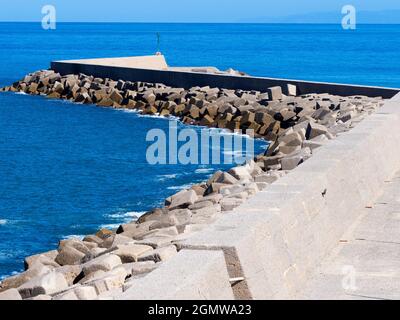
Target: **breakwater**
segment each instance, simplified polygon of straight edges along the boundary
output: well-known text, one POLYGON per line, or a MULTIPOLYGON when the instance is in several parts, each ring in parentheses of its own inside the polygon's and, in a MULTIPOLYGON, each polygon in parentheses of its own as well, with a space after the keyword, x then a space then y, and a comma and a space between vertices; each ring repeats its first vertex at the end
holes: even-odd
POLYGON ((43 71, 29 75, 5 90, 47 95, 48 97, 68 99, 80 103, 95 103, 101 106, 136 109, 145 114, 175 115, 185 123, 239 130, 252 129, 255 137, 262 137, 271 142, 269 150, 244 166, 234 168, 228 172, 218 172, 208 181, 181 192, 167 199, 164 207, 149 212, 136 222, 121 226, 114 231, 101 230, 95 235, 90 235, 81 241, 76 239, 61 241, 58 250, 26 258, 26 273, 4 280, 1 285, 6 294, 27 298, 84 299, 105 298, 114 296, 134 285, 135 280, 150 272, 161 263, 176 255, 179 242, 244 203, 247 199, 284 175, 312 156, 313 152, 336 136, 349 130, 367 115, 377 110, 382 103, 382 99, 357 96, 343 97, 326 94, 309 94, 298 97, 295 86, 269 88, 266 92, 249 91, 207 87, 186 89, 168 87, 161 84, 137 83, 96 78, 84 75, 61 75, 51 71, 43 71))

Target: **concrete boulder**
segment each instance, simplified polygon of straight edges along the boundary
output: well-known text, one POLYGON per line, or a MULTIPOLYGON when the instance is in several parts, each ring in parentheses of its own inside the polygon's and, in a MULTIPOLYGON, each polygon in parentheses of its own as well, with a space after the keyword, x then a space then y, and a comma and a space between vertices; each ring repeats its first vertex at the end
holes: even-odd
POLYGON ((219 204, 215 204, 210 206, 200 208, 195 210, 193 210, 193 216, 197 216, 201 215, 206 216, 212 216, 216 214, 221 212, 221 205, 219 204))
POLYGON ((216 181, 217 183, 230 184, 235 184, 239 182, 234 176, 226 172, 223 172, 218 178, 216 181))
POLYGON ((204 200, 206 201, 201 201, 197 202, 189 207, 190 210, 194 210, 203 209, 201 208, 209 207, 214 205, 214 202, 209 200, 204 200))
POLYGON ((149 260, 147 261, 142 261, 129 264, 127 264, 129 267, 129 274, 132 276, 136 276, 145 274, 149 273, 157 268, 157 266, 153 260, 149 260))
POLYGON ((57 255, 58 255, 58 251, 57 250, 53 250, 48 252, 31 256, 30 257, 26 257, 24 261, 25 270, 27 270, 33 266, 34 265, 38 263, 45 265, 51 268, 56 268, 60 266, 59 264, 54 261, 57 255))
POLYGON ((30 267, 27 271, 5 279, 0 283, 0 292, 12 288, 16 288, 20 286, 34 278, 39 277, 48 273, 52 270, 50 268, 39 263, 30 267))
POLYGON ((68 301, 79 300, 79 299, 75 293, 74 290, 69 290, 69 291, 61 293, 61 294, 54 296, 52 300, 64 300, 68 301))
POLYGON ((59 250, 61 250, 66 247, 71 247, 85 254, 88 254, 90 251, 88 247, 79 239, 75 238, 71 238, 73 239, 62 240, 60 241, 59 246, 59 250))
POLYGON ((171 203, 169 207, 170 210, 181 208, 186 208, 191 205, 195 203, 198 198, 197 193, 193 190, 185 190, 171 197, 171 203))
POLYGON ((93 272, 100 270, 105 271, 109 271, 118 266, 122 264, 121 258, 116 255, 112 254, 107 254, 102 256, 101 256, 90 261, 86 263, 82 266, 82 270, 84 274, 84 275, 88 275, 93 272))
POLYGON ((275 101, 273 100, 278 100, 282 99, 282 88, 279 86, 275 86, 277 87, 271 87, 267 89, 269 100, 275 101))
POLYGON ((173 237, 179 234, 179 232, 176 226, 173 226, 169 227, 165 227, 160 229, 152 230, 155 232, 143 237, 143 239, 146 239, 150 237, 158 236, 162 236, 173 237))
MULTIPOLYGON (((158 208, 153 210, 146 213, 139 218, 138 221, 140 224, 144 222, 154 221, 163 222, 167 223, 173 226, 176 222, 170 214, 168 210, 165 208, 158 208)), ((118 233, 121 230, 117 230, 118 233)))
POLYGON ((166 261, 168 260, 177 254, 177 250, 175 246, 174 245, 170 245, 170 246, 163 247, 143 254, 140 256, 138 261, 148 261, 148 260, 156 262, 166 261))
POLYGON ((99 295, 105 292, 120 288, 122 288, 123 285, 125 281, 127 274, 127 273, 124 268, 120 267, 109 272, 103 277, 88 283, 85 285, 93 287, 96 291, 96 294, 99 295))
POLYGON ((252 177, 250 172, 248 166, 238 166, 240 167, 236 167, 229 170, 228 173, 238 180, 242 181, 243 180, 252 180, 252 177))
POLYGON ((155 230, 150 230, 150 226, 156 222, 158 221, 151 221, 151 220, 137 225, 131 224, 129 228, 125 224, 124 226, 124 230, 120 235, 128 237, 135 240, 139 240, 143 238, 145 236, 151 234, 155 232, 155 230))
POLYGON ((320 135, 329 133, 328 132, 328 129, 324 126, 316 123, 310 122, 308 125, 306 133, 307 140, 310 140, 320 135))
POLYGON ((122 263, 127 263, 136 262, 138 261, 138 257, 142 255, 147 252, 154 250, 151 246, 134 244, 135 243, 131 243, 131 244, 120 245, 116 248, 118 249, 112 252, 116 255, 121 259, 122 263))
POLYGON ((213 183, 217 182, 217 181, 223 173, 224 172, 219 170, 215 172, 207 181, 207 185, 211 185, 213 183))
POLYGON ((110 98, 112 101, 117 103, 120 104, 122 103, 123 97, 117 90, 113 90, 110 95, 110 98))
POLYGON ((97 298, 97 294, 96 289, 92 286, 82 286, 78 287, 73 290, 75 294, 79 300, 93 300, 97 298))
POLYGON ((300 164, 306 160, 311 156, 311 149, 309 148, 305 148, 303 149, 302 149, 298 152, 294 152, 294 153, 283 158, 281 161, 282 170, 292 170, 294 169, 300 164))
POLYGON ((103 242, 99 247, 101 248, 105 248, 110 249, 118 245, 130 242, 132 241, 132 238, 128 236, 121 234, 116 234, 111 236, 105 240, 103 242))
POLYGON ((107 229, 102 228, 104 229, 100 229, 95 235, 101 239, 104 240, 113 234, 113 232, 107 229))
MULTIPOLYGON (((169 212, 169 214, 174 217, 174 218, 177 222, 177 225, 181 225, 185 224, 189 222, 191 217, 192 217, 192 213, 191 210, 187 209, 176 209, 169 212)), ((198 203, 196 203, 192 205, 188 207, 194 206, 198 203)))
POLYGON ((280 176, 280 175, 275 172, 271 172, 269 173, 265 173, 260 175, 256 177, 255 178, 255 182, 260 183, 260 182, 264 182, 270 184, 271 184, 278 180, 280 176))
POLYGON ((63 275, 67 282, 69 286, 72 286, 80 274, 82 270, 82 269, 81 265, 65 265, 67 266, 63 266, 56 269, 54 271, 63 275))
POLYGON ((224 197, 220 194, 213 194, 205 196, 200 200, 203 201, 210 201, 214 204, 218 204, 222 199, 224 197))
POLYGON ((80 264, 82 260, 85 256, 85 254, 78 250, 72 247, 66 246, 60 250, 60 251, 55 260, 58 264, 62 266, 67 265, 73 265, 80 264))
POLYGON ((170 245, 174 239, 173 237, 167 236, 154 236, 146 239, 140 240, 142 241, 137 241, 136 244, 139 244, 153 247, 155 249, 165 246, 170 245))
POLYGON ((19 292, 23 299, 36 296, 42 294, 47 295, 51 295, 65 290, 68 288, 68 284, 66 280, 62 274, 55 272, 51 272, 40 277, 37 277, 29 281, 18 288, 19 292))
POLYGON ((285 94, 289 96, 296 96, 297 94, 297 89, 296 85, 291 84, 287 84, 286 87, 286 89, 285 94))
POLYGON ((225 198, 221 201, 221 205, 222 211, 230 211, 239 206, 244 202, 243 199, 233 198, 225 198))
POLYGON ((0 292, 0 300, 22 300, 22 298, 17 289, 13 288, 2 292, 0 292))

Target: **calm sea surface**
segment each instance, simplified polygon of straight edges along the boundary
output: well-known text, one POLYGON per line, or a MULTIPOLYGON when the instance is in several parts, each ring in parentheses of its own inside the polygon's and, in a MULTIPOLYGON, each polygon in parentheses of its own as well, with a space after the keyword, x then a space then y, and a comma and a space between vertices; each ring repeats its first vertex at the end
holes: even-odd
MULTIPOLYGON (((60 238, 91 233, 101 226, 111 227, 162 203, 163 199, 190 183, 204 181, 215 169, 226 169, 230 166, 148 166, 145 156, 146 148, 145 136, 148 130, 155 128, 168 129, 169 120, 140 116, 134 113, 74 104, 17 94, 0 94, 0 277, 22 270, 22 259, 26 256, 54 248, 60 238)), ((235 68, 253 75, 396 87, 400 87, 400 25, 359 25, 357 31, 344 31, 338 25, 190 24, 58 24, 56 31, 44 31, 39 24, 22 24, 0 23, 0 86, 9 85, 29 72, 48 67, 51 60, 102 57, 111 57, 153 54, 157 49, 156 32, 161 34, 160 48, 171 66, 215 66, 221 69, 235 68)), ((260 152, 265 145, 257 140, 256 149, 260 152)), ((186 127, 178 123, 179 131, 186 127)))

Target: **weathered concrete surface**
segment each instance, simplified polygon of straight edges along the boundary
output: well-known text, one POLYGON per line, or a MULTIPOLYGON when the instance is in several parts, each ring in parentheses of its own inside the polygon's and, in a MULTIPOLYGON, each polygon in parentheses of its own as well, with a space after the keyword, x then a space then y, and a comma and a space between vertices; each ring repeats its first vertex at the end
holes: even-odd
MULTIPOLYGON (((381 110, 364 120, 355 128, 320 148, 313 157, 287 175, 256 195, 231 213, 224 215, 212 225, 180 244, 184 251, 156 272, 157 278, 150 276, 141 279, 140 294, 151 297, 154 292, 156 280, 167 279, 170 285, 189 286, 192 291, 184 291, 184 299, 199 298, 196 288, 204 285, 204 279, 215 279, 220 271, 198 264, 196 269, 183 255, 193 251, 193 259, 201 252, 214 252, 218 249, 235 252, 235 256, 227 265, 227 269, 239 268, 243 276, 244 292, 239 293, 232 290, 236 298, 273 299, 281 298, 288 299, 297 298, 307 284, 314 279, 317 268, 324 258, 332 252, 346 231, 358 218, 362 209, 373 204, 375 199, 381 194, 386 181, 392 177, 400 168, 400 106, 399 95, 387 102, 381 110), (190 282, 182 278, 182 274, 190 274, 190 282)), ((210 288, 209 296, 220 299, 232 298, 231 293, 220 289, 221 283, 228 284, 225 276, 220 278, 219 284, 210 288)), ((183 297, 172 292, 164 293, 157 291, 157 298, 163 299, 183 297)), ((127 299, 135 299, 140 297, 132 292, 122 295, 127 299)), ((392 251, 385 252, 390 260, 392 251)), ((377 249, 372 249, 372 253, 378 254, 377 249)), ((384 290, 389 290, 393 287, 389 286, 384 290)))
POLYGON ((400 192, 400 171, 393 178, 385 182, 384 193, 371 207, 361 209, 361 215, 345 234, 330 255, 324 260, 315 277, 296 297, 300 299, 400 299, 400 192))

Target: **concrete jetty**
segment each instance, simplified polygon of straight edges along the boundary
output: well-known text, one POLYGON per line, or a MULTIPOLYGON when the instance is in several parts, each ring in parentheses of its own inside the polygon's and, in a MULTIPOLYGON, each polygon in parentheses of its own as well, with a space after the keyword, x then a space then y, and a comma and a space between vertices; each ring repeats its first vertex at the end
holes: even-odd
POLYGON ((149 299, 178 298, 237 299, 288 299, 311 298, 315 299, 354 298, 382 299, 387 298, 400 298, 399 268, 400 260, 397 251, 396 223, 391 227, 386 223, 397 219, 397 189, 388 188, 389 183, 397 184, 397 173, 400 168, 400 152, 396 146, 400 143, 400 95, 389 101, 380 111, 361 122, 357 127, 321 148, 310 160, 253 197, 229 215, 223 217, 207 229, 180 244, 184 254, 176 257, 173 264, 167 264, 137 283, 135 287, 121 295, 120 299, 149 299), (226 286, 232 277, 242 277, 242 281, 232 286, 232 292, 226 293, 226 286), (348 276, 354 276, 355 287, 342 286, 348 276), (163 288, 170 287, 172 282, 175 286, 175 292, 165 292, 163 288), (226 264, 227 273, 218 272, 219 266, 226 264), (203 273, 190 271, 198 268, 204 265, 203 273), (380 195, 385 200, 383 205, 379 200, 380 195), (182 279, 181 274, 190 275, 182 279), (354 229, 353 225, 358 223, 358 228, 354 229), (347 270, 355 273, 347 275, 347 270))
POLYGON ((189 67, 169 69, 162 56, 142 58, 125 58, 53 62, 51 71, 41 71, 31 74, 4 90, 17 91, 108 107, 136 109, 147 114, 175 115, 186 123, 231 128, 254 128, 259 136, 271 141, 270 149, 243 166, 233 168, 228 172, 217 172, 206 182, 195 185, 166 199, 165 207, 152 210, 135 222, 122 225, 116 230, 102 230, 80 239, 61 240, 58 249, 25 259, 27 270, 22 274, 4 280, 0 286, 0 299, 52 299, 59 300, 82 299, 237 299, 400 299, 400 286, 398 269, 400 261, 397 251, 398 191, 400 164, 400 89, 359 86, 252 77, 240 74, 224 74, 213 68, 193 70, 189 67), (210 86, 198 87, 208 81, 210 86))
POLYGON ((81 73, 101 78, 122 79, 126 81, 137 81, 153 83, 162 83, 171 87, 184 88, 188 88, 196 86, 206 86, 230 89, 255 90, 263 91, 270 87, 278 86, 285 87, 288 83, 297 86, 298 94, 317 93, 327 93, 344 96, 355 95, 363 95, 373 97, 380 96, 384 98, 392 98, 399 90, 395 88, 385 88, 365 86, 294 80, 256 77, 246 76, 240 75, 240 72, 222 72, 215 68, 211 67, 169 67, 162 56, 147 56, 143 58, 118 58, 96 59, 88 59, 64 61, 55 61, 51 63, 51 69, 63 75, 81 73))

